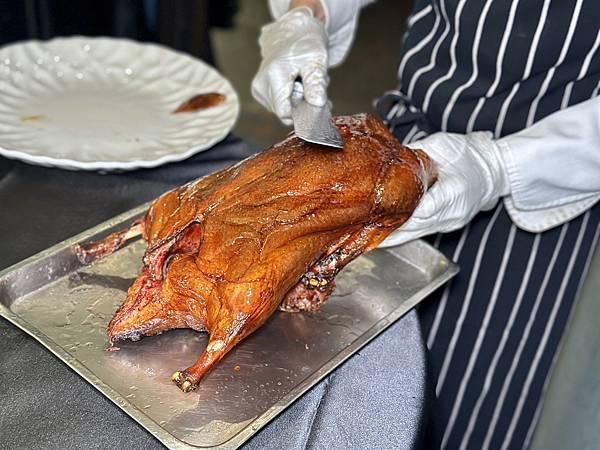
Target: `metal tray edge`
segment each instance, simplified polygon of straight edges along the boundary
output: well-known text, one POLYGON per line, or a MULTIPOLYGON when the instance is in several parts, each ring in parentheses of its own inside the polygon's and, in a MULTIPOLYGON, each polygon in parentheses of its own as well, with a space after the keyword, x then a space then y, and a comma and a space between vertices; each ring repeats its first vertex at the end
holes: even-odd
MULTIPOLYGON (((5 306, 0 303, 0 315, 35 339, 110 400, 123 411, 170 449, 180 450, 207 449, 232 450, 237 448, 245 442, 254 434, 265 426, 279 414, 291 403, 295 401, 329 374, 338 366, 344 362, 419 303, 419 301, 434 291, 457 274, 459 270, 458 266, 449 260, 448 267, 444 272, 431 281, 431 283, 417 292, 399 308, 378 322, 350 345, 319 369, 311 379, 301 383, 294 389, 228 441, 217 447, 199 447, 188 444, 178 439, 157 424, 140 410, 121 397, 119 393, 106 384, 82 364, 62 349, 47 336, 34 329, 26 322, 13 313, 5 306)), ((66 244, 78 239, 74 237, 28 259, 35 259, 43 254, 51 254, 51 249, 62 249, 66 244)), ((142 209, 141 207, 119 216, 121 220, 134 216, 133 211, 142 209)), ((88 231, 95 230, 109 222, 117 222, 112 219, 88 231)), ((88 235, 84 232, 77 236, 88 235)), ((14 266, 22 264, 26 260, 14 266)))
POLYGON ((137 408, 128 402, 116 391, 97 377, 84 365, 71 356, 46 335, 38 331, 29 324, 10 311, 6 306, 0 304, 0 316, 4 318, 32 337, 41 344, 100 392, 122 410, 147 430, 166 446, 172 449, 193 449, 197 448, 184 443, 180 441, 162 428, 137 408), (118 402, 122 400, 123 405, 118 402))
MULTIPOLYGON (((121 397, 119 393, 106 384, 82 364, 65 351, 46 335, 38 331, 11 311, 8 307, 0 303, 0 315, 39 342, 106 397, 170 449, 183 450, 205 449, 234 450, 245 442, 255 433, 269 423, 291 403, 296 400, 330 373, 411 309, 422 299, 434 291, 458 273, 459 267, 448 259, 446 270, 433 279, 429 284, 417 292, 397 309, 376 324, 318 370, 312 379, 301 383, 294 389, 228 441, 216 447, 198 447, 183 442, 161 427, 140 410, 121 397)), ((150 204, 148 202, 111 218, 54 245, 0 271, 0 278, 33 262, 46 258, 75 244, 96 235, 131 219, 147 210, 150 204)), ((430 246, 427 242, 421 241, 425 245, 430 246)))
POLYGON ((111 218, 58 243, 1 270, 0 271, 0 279, 9 273, 20 269, 32 263, 50 256, 81 241, 113 227, 120 223, 123 223, 148 209, 150 202, 148 202, 111 218))
MULTIPOLYGON (((246 427, 228 441, 220 446, 212 448, 222 450, 232 450, 237 448, 245 442, 254 434, 265 426, 292 403, 317 384, 353 355, 393 324, 400 318, 416 306, 419 302, 455 276, 459 271, 459 267, 448 259, 448 266, 446 270, 431 281, 431 283, 417 292, 407 300, 398 308, 374 325, 332 359, 315 372, 312 379, 301 383, 287 395, 282 398, 266 412, 257 418, 246 427)), ((425 245, 430 245, 422 240, 425 245)))
MULTIPOLYGON (((46 348, 122 410, 170 449, 194 449, 198 448, 184 443, 167 432, 137 408, 127 402, 114 390, 97 377, 83 365, 65 351, 46 335, 38 331, 27 322, 23 320, 0 302, 0 316, 8 321, 32 337, 46 348), (117 403, 119 399, 123 400, 123 405, 117 403)), ((0 271, 1 278, 32 263, 50 256, 81 241, 129 220, 147 210, 151 202, 147 202, 113 217, 56 244, 16 263, 0 271)))

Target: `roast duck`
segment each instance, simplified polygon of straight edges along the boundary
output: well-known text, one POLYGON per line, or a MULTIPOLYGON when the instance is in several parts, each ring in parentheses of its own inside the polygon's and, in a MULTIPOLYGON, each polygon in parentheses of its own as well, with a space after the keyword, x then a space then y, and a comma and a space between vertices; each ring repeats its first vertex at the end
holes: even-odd
POLYGON ((111 348, 119 341, 153 335, 175 328, 188 328, 209 333, 208 346, 192 366, 173 374, 172 379, 184 392, 194 389, 202 378, 238 343, 262 325, 277 308, 287 312, 316 311, 333 291, 337 273, 353 259, 377 246, 395 229, 408 219, 426 190, 437 178, 431 162, 424 152, 403 147, 378 118, 362 114, 334 118, 344 143, 343 151, 304 142, 292 135, 280 143, 231 167, 167 192, 153 202, 144 218, 128 229, 113 234, 103 241, 79 249, 80 257, 89 261, 116 250, 130 237, 141 233, 147 244, 142 272, 128 291, 127 297, 108 325, 108 337, 111 348))

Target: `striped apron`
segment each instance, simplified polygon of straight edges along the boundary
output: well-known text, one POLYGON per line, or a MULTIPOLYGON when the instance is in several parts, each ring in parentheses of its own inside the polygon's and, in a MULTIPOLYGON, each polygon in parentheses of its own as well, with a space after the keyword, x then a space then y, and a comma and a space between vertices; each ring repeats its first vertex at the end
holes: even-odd
MULTIPOLYGON (((430 371, 435 384, 436 399, 427 434, 430 448, 465 449, 527 449, 536 423, 547 377, 576 295, 584 279, 599 236, 600 204, 570 222, 538 235, 515 228, 501 202, 494 210, 481 213, 466 227, 455 232, 431 237, 432 243, 461 266, 460 275, 420 307, 419 314, 429 353, 430 371)), ((376 103, 376 110, 399 139, 409 143, 437 131, 463 133, 487 129, 499 137, 519 131, 552 113, 596 96, 600 88, 600 17, 597 0, 418 0, 408 21, 398 74, 400 82, 398 90, 385 93, 376 103)))

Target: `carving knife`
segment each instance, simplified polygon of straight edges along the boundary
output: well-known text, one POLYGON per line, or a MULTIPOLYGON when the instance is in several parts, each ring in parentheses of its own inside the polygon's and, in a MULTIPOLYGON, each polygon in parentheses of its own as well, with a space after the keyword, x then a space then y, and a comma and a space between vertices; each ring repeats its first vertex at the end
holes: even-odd
POLYGON ((296 79, 291 97, 292 111, 292 117, 296 136, 308 142, 328 146, 334 148, 343 148, 343 143, 339 131, 333 122, 329 106, 317 107, 310 104, 304 99, 303 86, 301 82, 296 79))

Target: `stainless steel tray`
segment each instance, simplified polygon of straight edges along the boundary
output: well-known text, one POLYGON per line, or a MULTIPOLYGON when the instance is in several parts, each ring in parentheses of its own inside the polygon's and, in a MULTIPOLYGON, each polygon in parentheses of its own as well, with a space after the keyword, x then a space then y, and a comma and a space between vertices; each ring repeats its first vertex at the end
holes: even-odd
POLYGON ((140 241, 133 242, 114 254, 89 266, 81 266, 72 249, 73 244, 96 240, 131 223, 146 211, 144 205, 93 228, 0 272, 0 314, 35 338, 138 422, 169 448, 237 448, 296 399, 434 290, 455 275, 459 269, 435 249, 422 241, 387 250, 376 250, 360 257, 343 270, 337 278, 337 290, 318 313, 304 314, 275 313, 265 325, 235 348, 202 382, 195 392, 183 394, 170 381, 170 374, 193 363, 206 344, 206 335, 187 330, 179 330, 121 345, 120 352, 107 352, 106 326, 140 269, 144 244, 140 241))

